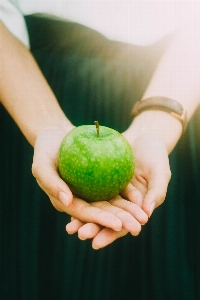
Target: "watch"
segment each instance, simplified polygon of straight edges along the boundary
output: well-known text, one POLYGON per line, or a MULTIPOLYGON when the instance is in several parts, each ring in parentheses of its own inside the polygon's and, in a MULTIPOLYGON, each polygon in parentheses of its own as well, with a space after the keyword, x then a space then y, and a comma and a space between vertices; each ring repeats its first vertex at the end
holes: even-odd
POLYGON ((159 110, 164 111, 168 113, 180 121, 182 125, 183 132, 186 130, 187 126, 187 114, 186 110, 184 110, 183 106, 178 102, 177 101, 170 98, 160 96, 156 96, 154 97, 147 98, 136 102, 132 110, 131 115, 136 116, 143 112, 143 111, 152 110, 159 110))

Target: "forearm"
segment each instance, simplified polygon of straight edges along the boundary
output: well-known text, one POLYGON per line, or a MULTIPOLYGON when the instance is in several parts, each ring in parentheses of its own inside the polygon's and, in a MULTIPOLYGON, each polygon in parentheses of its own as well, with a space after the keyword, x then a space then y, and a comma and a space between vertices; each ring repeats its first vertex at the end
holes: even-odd
POLYGON ((1 46, 0 51, 1 63, 0 86, 1 84, 0 96, 0 100, 17 124, 31 145, 34 145, 35 140, 39 133, 40 132, 45 129, 54 126, 58 126, 68 130, 72 128, 72 125, 66 117, 60 107, 52 91, 46 81, 29 50, 16 39, 5 27, 1 22, 0 27, 0 32, 1 46))
MULTIPOLYGON (((156 96, 162 96, 174 99, 175 100, 182 104, 182 105, 187 112, 188 121, 190 119, 198 106, 200 102, 200 33, 191 28, 183 29, 175 34, 169 46, 166 50, 150 82, 148 87, 143 96, 143 99, 156 96)), ((182 127, 180 122, 166 112, 149 110, 142 113, 136 117, 128 130, 126 134, 132 137, 132 142, 139 135, 149 133, 159 136, 165 143, 169 153, 172 151, 181 135, 182 127)))

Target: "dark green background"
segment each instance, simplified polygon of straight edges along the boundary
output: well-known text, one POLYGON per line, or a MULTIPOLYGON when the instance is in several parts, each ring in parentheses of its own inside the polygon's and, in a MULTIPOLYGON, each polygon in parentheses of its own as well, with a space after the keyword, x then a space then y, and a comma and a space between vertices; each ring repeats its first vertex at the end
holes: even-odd
MULTIPOLYGON (((128 235, 102 250, 96 251, 92 250, 90 241, 79 241, 76 235, 70 237, 65 231, 65 226, 70 217, 55 210, 45 194, 41 191, 31 173, 31 167, 33 150, 28 144, 13 121, 4 109, 0 106, 0 170, 1 174, 0 191, 0 298, 4 300, 35 300, 39 299, 72 300, 129 300, 196 300, 200 299, 200 182, 200 109, 198 109, 190 123, 187 130, 170 157, 172 177, 165 203, 155 211, 147 225, 143 227, 141 234, 137 237, 128 235)), ((139 100, 168 41, 168 37, 156 44, 148 47, 131 46, 109 41, 95 32, 73 23, 64 23, 60 20, 52 20, 40 15, 26 17, 31 39, 31 49, 65 112, 74 125, 93 124, 94 120, 99 120, 100 124, 122 131, 126 129, 131 122, 130 111, 135 101, 139 100)))

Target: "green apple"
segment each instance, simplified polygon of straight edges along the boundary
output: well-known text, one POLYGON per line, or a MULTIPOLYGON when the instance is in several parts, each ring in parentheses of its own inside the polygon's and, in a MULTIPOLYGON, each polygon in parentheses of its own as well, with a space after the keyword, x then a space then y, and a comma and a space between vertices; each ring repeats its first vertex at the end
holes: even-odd
POLYGON ((126 139, 117 131, 104 126, 99 126, 97 121, 95 121, 96 126, 94 125, 82 125, 71 130, 64 138, 60 146, 58 156, 58 167, 61 178, 68 184, 74 195, 75 195, 89 202, 94 201, 108 200, 122 192, 133 177, 134 169, 134 159, 131 147, 126 139))

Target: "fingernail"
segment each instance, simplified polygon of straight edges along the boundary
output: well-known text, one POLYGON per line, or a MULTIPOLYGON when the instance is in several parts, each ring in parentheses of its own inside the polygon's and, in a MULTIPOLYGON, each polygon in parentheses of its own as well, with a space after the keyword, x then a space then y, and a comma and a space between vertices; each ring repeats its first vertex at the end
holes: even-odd
POLYGON ((83 241, 87 239, 85 238, 83 238, 78 236, 79 239, 83 241))
POLYGON ((69 204, 69 198, 67 194, 61 191, 60 190, 59 197, 60 201, 66 206, 70 205, 69 204))
POLYGON ((155 208, 156 203, 154 202, 153 201, 150 205, 149 212, 149 219, 151 215, 152 215, 153 211, 155 208))
POLYGON ((98 250, 99 248, 92 245, 92 247, 94 250, 98 250))

